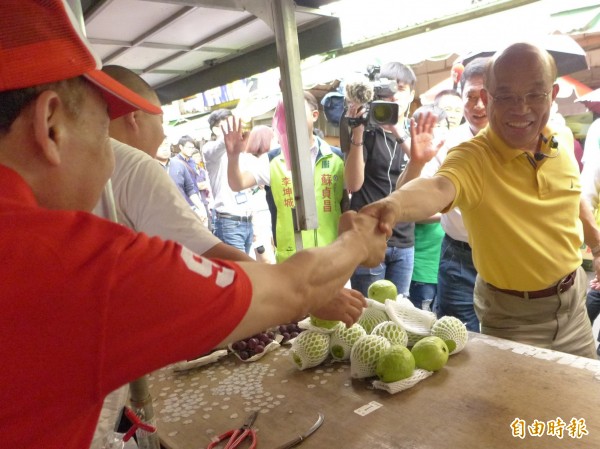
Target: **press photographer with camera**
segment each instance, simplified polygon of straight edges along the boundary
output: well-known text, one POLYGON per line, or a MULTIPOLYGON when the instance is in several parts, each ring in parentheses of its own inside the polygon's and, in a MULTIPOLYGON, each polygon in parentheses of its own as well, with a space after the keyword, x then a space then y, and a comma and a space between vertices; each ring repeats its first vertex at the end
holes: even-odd
MULTIPOLYGON (((398 62, 390 62, 380 68, 372 67, 368 69, 368 79, 346 84, 347 110, 340 127, 341 145, 346 157, 345 170, 346 188, 352 192, 351 209, 358 211, 364 206, 385 197, 394 191, 397 180, 405 167, 410 149, 410 139, 408 115, 410 105, 414 98, 416 77, 413 71, 407 66, 398 62)), ((376 280, 387 279, 395 283, 399 294, 408 295, 413 268, 414 252, 414 223, 399 223, 394 227, 392 236, 388 241, 385 260, 380 266, 371 269, 363 267, 357 269, 351 279, 352 288, 366 295, 369 285, 376 280)))

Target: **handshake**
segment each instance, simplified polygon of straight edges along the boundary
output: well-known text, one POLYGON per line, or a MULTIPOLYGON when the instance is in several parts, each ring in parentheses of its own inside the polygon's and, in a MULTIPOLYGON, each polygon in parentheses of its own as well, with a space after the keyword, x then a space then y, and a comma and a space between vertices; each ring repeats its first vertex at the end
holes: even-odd
POLYGON ((373 214, 373 212, 378 212, 380 209, 373 209, 363 208, 360 212, 350 211, 345 212, 340 218, 339 225, 339 230, 340 238, 349 240, 349 244, 354 245, 363 251, 364 255, 361 264, 368 267, 373 267, 379 265, 384 259, 387 246, 387 241, 391 234, 392 226, 385 221, 380 221, 386 217, 373 214))

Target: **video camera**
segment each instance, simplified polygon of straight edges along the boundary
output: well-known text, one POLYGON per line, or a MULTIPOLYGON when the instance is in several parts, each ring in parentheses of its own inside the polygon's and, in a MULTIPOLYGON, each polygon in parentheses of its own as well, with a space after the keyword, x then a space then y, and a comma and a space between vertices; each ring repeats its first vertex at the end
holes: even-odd
POLYGON ((361 116, 353 118, 348 117, 348 122, 349 126, 354 127, 361 125, 369 126, 391 124, 397 124, 399 115, 399 106, 394 102, 380 100, 383 98, 392 98, 397 91, 397 85, 396 81, 380 77, 380 66, 367 66, 367 76, 369 83, 361 81, 350 84, 346 86, 346 95, 348 100, 356 104, 364 104, 364 112, 361 116))

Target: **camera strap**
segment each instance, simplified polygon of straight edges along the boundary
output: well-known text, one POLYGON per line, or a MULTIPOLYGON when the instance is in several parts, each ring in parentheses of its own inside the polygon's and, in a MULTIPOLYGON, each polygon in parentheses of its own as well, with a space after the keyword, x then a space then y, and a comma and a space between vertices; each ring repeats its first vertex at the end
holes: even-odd
POLYGON ((363 143, 364 147, 367 151, 367 154, 371 154, 372 151, 375 143, 375 138, 376 130, 371 128, 368 128, 364 131, 363 136, 363 143))

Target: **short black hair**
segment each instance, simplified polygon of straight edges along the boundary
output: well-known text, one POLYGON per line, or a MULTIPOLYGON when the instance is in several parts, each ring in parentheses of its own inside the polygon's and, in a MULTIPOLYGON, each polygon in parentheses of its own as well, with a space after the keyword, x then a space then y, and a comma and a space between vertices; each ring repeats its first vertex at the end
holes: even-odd
POLYGON ((222 121, 226 119, 228 117, 233 115, 230 109, 219 109, 214 111, 209 115, 208 119, 208 123, 211 130, 216 126, 222 121))
POLYGON ((455 96, 460 99, 462 97, 461 96, 456 90, 452 89, 445 89, 436 94, 436 95, 434 99, 434 103, 436 106, 439 105, 439 102, 442 97, 447 96, 455 96))
POLYGON ((0 92, 0 135, 4 135, 8 133, 13 123, 26 107, 34 101, 42 92, 50 90, 56 91, 65 105, 68 114, 74 117, 77 116, 80 107, 84 97, 84 92, 83 88, 88 82, 82 77, 76 77, 65 80, 29 87, 7 91, 0 92))
POLYGON ((198 148, 197 142, 190 136, 188 135, 184 135, 179 139, 178 144, 180 146, 185 146, 186 143, 192 143, 196 149, 197 148, 198 148))
POLYGON ((434 104, 428 104, 418 107, 414 112, 412 116, 413 120, 418 120, 422 116, 429 112, 436 116, 437 121, 439 122, 443 120, 447 120, 447 114, 445 110, 434 104))
POLYGON ((304 98, 306 103, 308 104, 312 111, 318 110, 318 101, 317 101, 315 96, 309 91, 304 91, 304 98))
POLYGON ((408 84, 413 91, 416 83, 416 76, 411 68, 399 62, 388 62, 381 67, 379 77, 382 78, 392 79, 402 83, 408 84))
POLYGON ((465 67, 460 80, 461 90, 462 91, 466 82, 470 80, 475 77, 480 77, 485 80, 487 69, 488 64, 491 58, 487 57, 480 57, 474 59, 468 63, 465 67))

